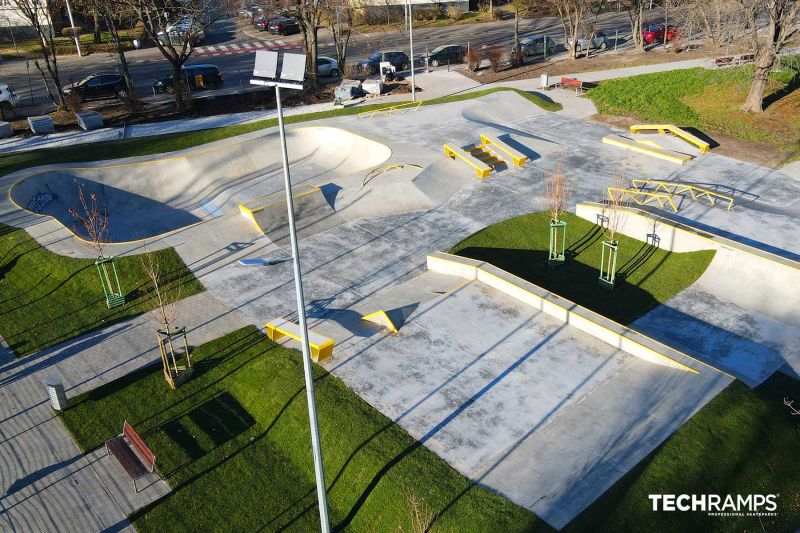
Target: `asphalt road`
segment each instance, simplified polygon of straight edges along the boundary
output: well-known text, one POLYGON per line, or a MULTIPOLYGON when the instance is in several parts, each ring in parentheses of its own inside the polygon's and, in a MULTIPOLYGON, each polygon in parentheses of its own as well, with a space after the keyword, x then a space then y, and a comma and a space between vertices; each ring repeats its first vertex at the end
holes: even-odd
MULTIPOLYGON (((254 62, 255 48, 300 50, 302 46, 300 35, 283 37, 260 32, 248 24, 242 24, 233 19, 225 19, 216 22, 187 64, 212 63, 219 67, 225 82, 224 92, 236 91, 248 86, 254 62)), ((422 55, 427 49, 446 44, 458 44, 481 47, 510 43, 513 36, 513 19, 500 22, 440 27, 425 27, 422 23, 414 29, 415 56, 422 55)), ((22 94, 22 106, 36 105, 47 111, 48 101, 42 78, 33 64, 23 61, 7 61, 0 66, 0 82, 8 83, 22 94)), ((170 74, 170 67, 155 47, 126 53, 139 96, 151 96, 154 81, 170 74)), ((61 79, 66 83, 77 81, 92 73, 118 71, 118 60, 115 54, 93 54, 86 57, 66 56, 59 59, 61 79)), ((353 34, 347 58, 354 60, 366 57, 375 51, 383 49, 398 49, 408 51, 408 34, 405 30, 371 34, 353 34)), ((605 53, 613 53, 615 32, 619 32, 619 49, 631 48, 629 22, 626 13, 609 12, 601 14, 597 19, 596 28, 604 31, 609 38, 609 48, 605 53)), ((563 33, 560 21, 557 17, 521 20, 520 25, 521 36, 548 34, 557 42, 556 55, 565 53, 563 33)), ((335 57, 331 34, 326 30, 320 30, 320 54, 335 57)), ((653 9, 650 19, 655 20, 659 14, 653 9)))

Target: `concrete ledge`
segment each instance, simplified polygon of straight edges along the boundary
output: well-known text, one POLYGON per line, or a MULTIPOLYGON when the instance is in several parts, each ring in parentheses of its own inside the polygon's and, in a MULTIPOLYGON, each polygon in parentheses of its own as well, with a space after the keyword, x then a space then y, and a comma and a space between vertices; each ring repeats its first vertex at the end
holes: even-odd
POLYGON ((11 124, 7 122, 0 122, 0 138, 5 138, 13 136, 13 129, 11 124))
POLYGON ((642 153, 654 157, 682 165, 684 163, 692 159, 692 157, 688 155, 652 147, 645 146, 640 143, 635 142, 618 135, 608 135, 602 138, 603 143, 642 153))
POLYGON ((79 127, 86 131, 97 129, 103 127, 104 123, 102 116, 98 113, 93 111, 76 113, 76 117, 79 127))
POLYGON ((41 116, 37 116, 29 117, 28 120, 29 126, 32 132, 36 135, 51 133, 55 131, 54 125, 51 118, 45 114, 41 116))
POLYGON ((435 252, 427 256, 427 266, 429 270, 441 273, 479 281, 552 316, 618 349, 651 363, 697 374, 704 368, 721 371, 690 356, 658 342, 642 334, 524 280, 488 263, 440 252, 435 252))

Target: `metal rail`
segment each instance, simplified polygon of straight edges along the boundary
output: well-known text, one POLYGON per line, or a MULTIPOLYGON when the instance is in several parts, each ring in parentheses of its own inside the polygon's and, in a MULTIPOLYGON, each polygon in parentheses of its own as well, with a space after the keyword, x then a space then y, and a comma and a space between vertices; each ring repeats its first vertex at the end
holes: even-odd
POLYGON ((615 198, 614 193, 619 193, 620 198, 627 196, 638 205, 645 205, 650 203, 655 200, 662 209, 666 205, 670 205, 676 214, 678 210, 674 202, 671 194, 658 192, 644 191, 636 189, 630 189, 615 187, 608 187, 608 194, 610 201, 619 200, 619 198, 615 198))
POLYGON ((711 205, 715 205, 717 200, 728 202, 727 210, 731 210, 734 203, 734 198, 730 196, 725 195, 706 189, 692 185, 683 183, 667 181, 644 179, 632 179, 632 186, 637 190, 641 191, 645 188, 650 188, 652 192, 657 193, 662 191, 670 195, 682 194, 688 192, 694 201, 703 197, 707 198, 711 205))
POLYGON ((378 114, 386 114, 391 115, 399 110, 406 111, 416 111, 422 104, 422 100, 415 102, 408 102, 371 111, 362 112, 358 114, 358 118, 371 118, 378 114))

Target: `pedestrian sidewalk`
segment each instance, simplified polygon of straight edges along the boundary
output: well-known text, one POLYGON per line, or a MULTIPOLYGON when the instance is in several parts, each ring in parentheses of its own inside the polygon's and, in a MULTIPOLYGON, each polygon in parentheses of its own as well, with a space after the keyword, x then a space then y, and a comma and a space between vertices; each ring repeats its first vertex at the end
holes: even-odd
MULTIPOLYGON (((82 454, 50 406, 44 381, 54 379, 62 381, 70 398, 161 360, 155 341, 154 324, 145 314, 128 321, 115 324, 27 357, 16 359, 8 354, 0 364, 0 481, 3 491, 0 497, 0 531, 63 531, 135 531, 125 517, 137 508, 164 495, 169 489, 165 482, 151 483, 138 494, 134 493, 122 470, 102 452, 82 454)), ((182 301, 180 320, 191 328, 188 334, 192 343, 197 345, 219 337, 244 325, 241 318, 206 291, 182 301)))

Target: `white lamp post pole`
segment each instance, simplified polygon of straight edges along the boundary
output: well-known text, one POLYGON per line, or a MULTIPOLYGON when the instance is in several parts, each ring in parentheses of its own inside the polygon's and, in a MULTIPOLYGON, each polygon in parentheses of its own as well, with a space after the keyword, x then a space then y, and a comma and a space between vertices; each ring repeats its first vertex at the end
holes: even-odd
POLYGON ((415 69, 414 58, 413 35, 413 27, 412 4, 412 0, 407 0, 407 8, 408 22, 410 46, 410 65, 411 71, 412 97, 412 101, 416 102, 415 87, 415 69))
POLYGON ((310 354, 297 235, 294 213, 291 182, 280 91, 281 85, 288 88, 302 89, 305 72, 305 54, 284 54, 282 71, 279 79, 277 73, 278 53, 273 51, 257 51, 254 75, 263 79, 252 79, 250 84, 274 86, 276 99, 279 131, 289 227, 289 231, 293 263, 297 310, 301 336, 302 353, 313 457, 321 529, 322 533, 330 533, 325 477, 316 406, 312 363, 310 354), (259 66, 262 59, 265 66, 259 66))

